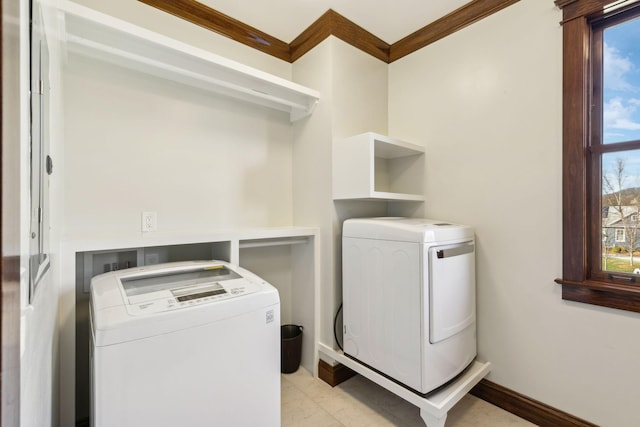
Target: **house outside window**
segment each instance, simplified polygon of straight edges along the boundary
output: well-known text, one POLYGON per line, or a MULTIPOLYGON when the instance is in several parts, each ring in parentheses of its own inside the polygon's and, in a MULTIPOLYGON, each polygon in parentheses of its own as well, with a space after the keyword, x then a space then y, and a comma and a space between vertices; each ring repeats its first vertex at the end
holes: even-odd
POLYGON ((640 312, 640 275, 635 273, 640 265, 640 236, 638 218, 640 207, 640 166, 640 132, 640 0, 555 0, 556 5, 563 9, 563 264, 563 276, 555 281, 562 284, 564 299, 640 312), (614 247, 616 251, 624 251, 625 259, 618 253, 613 253, 614 247))

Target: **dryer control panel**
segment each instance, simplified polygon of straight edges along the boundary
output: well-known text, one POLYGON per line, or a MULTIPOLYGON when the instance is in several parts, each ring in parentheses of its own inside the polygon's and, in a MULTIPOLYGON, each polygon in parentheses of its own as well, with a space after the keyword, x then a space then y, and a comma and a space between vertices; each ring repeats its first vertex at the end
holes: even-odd
POLYGON ((142 315, 187 308, 203 304, 208 304, 258 291, 259 287, 252 277, 246 277, 233 270, 230 265, 220 264, 211 264, 178 268, 173 270, 155 270, 148 271, 141 269, 130 274, 125 274, 118 278, 127 310, 130 315, 142 315))

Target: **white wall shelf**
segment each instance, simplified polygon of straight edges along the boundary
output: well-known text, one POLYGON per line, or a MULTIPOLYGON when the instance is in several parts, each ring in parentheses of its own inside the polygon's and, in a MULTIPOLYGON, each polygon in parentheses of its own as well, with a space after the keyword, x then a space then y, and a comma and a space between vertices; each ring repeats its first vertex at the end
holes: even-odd
POLYGON ((394 201, 425 201, 422 189, 424 166, 424 147, 386 136, 369 132, 333 142, 333 200, 351 199, 394 201))
POLYGON ((70 1, 61 1, 59 7, 64 24, 61 36, 64 48, 69 52, 73 52, 135 70, 209 91, 289 113, 292 122, 312 114, 319 97, 318 92, 287 80, 252 68, 148 30, 80 5, 70 1))

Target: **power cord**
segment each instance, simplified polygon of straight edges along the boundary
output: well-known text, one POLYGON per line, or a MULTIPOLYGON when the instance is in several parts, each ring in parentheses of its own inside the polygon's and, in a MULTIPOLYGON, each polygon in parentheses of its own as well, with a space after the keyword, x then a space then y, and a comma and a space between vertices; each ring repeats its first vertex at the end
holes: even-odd
POLYGON ((344 351, 343 347, 338 339, 338 337, 336 329, 338 317, 340 313, 342 310, 343 304, 341 303, 335 314, 333 326, 334 337, 337 344, 341 351, 344 351))

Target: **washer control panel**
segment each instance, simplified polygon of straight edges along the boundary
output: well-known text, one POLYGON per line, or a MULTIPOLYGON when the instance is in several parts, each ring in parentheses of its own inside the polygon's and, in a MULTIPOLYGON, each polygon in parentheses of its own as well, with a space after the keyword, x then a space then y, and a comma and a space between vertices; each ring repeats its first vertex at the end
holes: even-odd
POLYGON ((165 272, 156 271, 146 274, 139 274, 120 278, 121 289, 125 297, 127 312, 131 315, 143 315, 193 307, 198 305, 214 303, 258 291, 260 287, 254 278, 242 276, 224 264, 177 271, 165 272))

